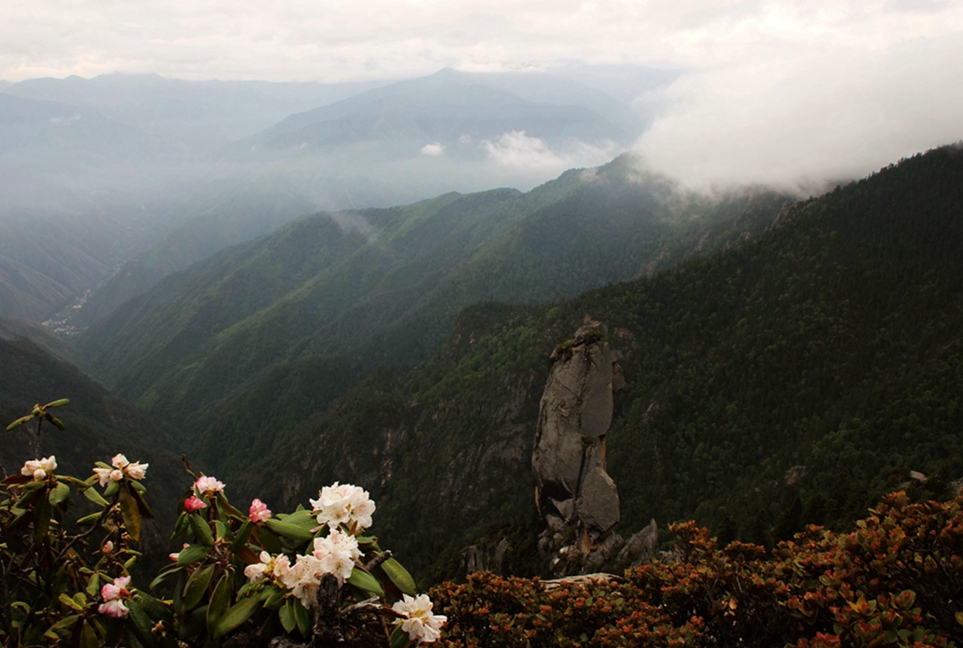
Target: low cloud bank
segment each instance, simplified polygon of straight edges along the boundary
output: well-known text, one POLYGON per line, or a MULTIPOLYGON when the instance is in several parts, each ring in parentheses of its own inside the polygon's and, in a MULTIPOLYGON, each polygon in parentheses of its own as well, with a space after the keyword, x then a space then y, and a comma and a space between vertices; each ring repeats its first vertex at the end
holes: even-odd
POLYGON ((792 58, 732 66, 684 76, 667 89, 665 111, 636 144, 635 149, 649 167, 679 179, 690 187, 703 190, 743 184, 764 184, 805 194, 822 189, 828 183, 862 176, 903 157, 963 138, 963 38, 956 34, 936 38, 920 38, 880 52, 839 51, 798 54, 792 58))

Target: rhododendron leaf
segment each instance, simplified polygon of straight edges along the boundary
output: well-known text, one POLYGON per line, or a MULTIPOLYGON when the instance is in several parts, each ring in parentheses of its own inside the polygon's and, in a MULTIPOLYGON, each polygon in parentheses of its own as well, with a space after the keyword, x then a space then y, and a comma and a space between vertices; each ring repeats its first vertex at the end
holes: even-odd
POLYGON ((88 488, 82 491, 84 496, 90 501, 100 506, 105 507, 109 505, 106 499, 103 498, 94 488, 88 488))
POLYGON ((350 576, 347 580, 348 583, 357 588, 370 595, 376 596, 380 598, 384 598, 385 594, 384 590, 376 578, 362 569, 355 567, 352 571, 350 576))
POLYGON ((129 613, 129 619, 133 622, 132 628, 137 639, 145 646, 149 647, 158 645, 151 632, 153 623, 142 607, 138 600, 134 599, 127 601, 129 613))
POLYGON ((52 508, 47 497, 40 497, 34 511, 34 530, 33 537, 35 544, 40 544, 48 533, 52 508))
POLYGON ((6 431, 10 431, 18 427, 34 418, 33 415, 29 415, 20 418, 16 420, 11 423, 6 427, 6 431))
POLYGON ((214 574, 215 565, 206 565, 196 570, 188 579, 184 587, 183 598, 183 603, 186 609, 191 609, 197 606, 206 592, 214 574))
POLYGON ((278 609, 284 600, 285 592, 273 586, 267 586, 264 591, 267 595, 265 603, 265 608, 270 609, 278 609))
POLYGON ((264 523, 271 529, 271 530, 280 535, 294 540, 300 542, 310 541, 314 536, 310 531, 300 526, 271 518, 264 523))
POLYGON ((406 631, 402 630, 401 626, 397 626, 391 635, 390 640, 391 648, 405 648, 409 643, 409 636, 406 631))
POLYGON ((70 615, 63 618, 59 621, 53 624, 45 634, 45 636, 52 636, 52 638, 56 640, 59 636, 55 632, 71 627, 80 617, 80 615, 74 614, 75 615, 70 615))
POLYGON ((177 564, 182 567, 186 565, 192 565, 202 558, 204 558, 211 550, 203 545, 190 545, 183 548, 177 555, 177 564))
POLYGON ((258 598, 249 597, 239 601, 225 612, 217 621, 215 625, 213 635, 215 639, 222 637, 235 629, 250 618, 260 607, 262 600, 258 598))
POLYGON ((225 572, 218 581, 211 596, 206 615, 206 620, 208 632, 212 635, 216 635, 216 626, 221 617, 226 613, 231 603, 231 595, 233 590, 231 572, 225 572))
POLYGON ((411 575, 395 558, 390 558, 381 564, 381 568, 395 586, 403 593, 414 597, 417 593, 417 587, 411 575))
POLYGON ((100 648, 101 644, 91 622, 87 622, 82 626, 80 634, 80 648, 100 648))
POLYGON ((95 572, 91 575, 86 587, 85 591, 90 598, 96 596, 99 591, 100 587, 100 578, 99 574, 95 572))
POLYGON ((58 598, 61 603, 72 609, 79 611, 83 611, 83 606, 65 593, 61 593, 58 598))
POLYGON ((140 541, 142 522, 141 515, 136 502, 125 487, 119 490, 119 499, 120 507, 127 533, 136 541, 140 541))
POLYGON ((223 521, 219 520, 214 520, 216 538, 219 540, 229 539, 230 532, 228 527, 223 521))
POLYGON ((154 515, 152 510, 142 495, 146 491, 140 482, 135 481, 133 482, 128 482, 133 488, 130 492, 133 498, 136 502, 139 510, 142 516, 151 519, 155 516, 154 515))
POLYGON ((192 513, 188 515, 188 520, 191 530, 199 543, 212 548, 214 541, 213 535, 207 521, 197 514, 192 513))
POLYGON ((117 494, 120 488, 120 482, 115 482, 113 481, 109 484, 108 484, 104 491, 104 496, 108 498, 112 497, 117 494))
POLYGON ((297 625, 297 620, 295 614, 295 607, 300 607, 300 604, 293 599, 288 599, 278 613, 282 626, 287 633, 291 633, 297 625))
POLYGON ((238 551, 242 547, 243 547, 249 538, 254 527, 252 521, 248 519, 241 526, 238 530, 230 546, 230 551, 233 553, 238 551))
POLYGON ((243 518, 247 516, 232 505, 229 502, 223 492, 218 492, 216 496, 216 500, 222 513, 223 513, 232 517, 243 518))
POLYGON ((278 537, 272 532, 264 526, 259 526, 255 531, 258 540, 263 548, 272 554, 279 554, 284 550, 278 537))
POLYGON ((56 486, 50 491, 48 497, 51 505, 56 506, 65 500, 69 496, 70 490, 69 486, 66 483, 58 482, 56 486))
POLYGON ((294 614, 298 628, 302 635, 307 638, 311 636, 311 620, 307 609, 299 603, 294 605, 294 614))
POLYGON ((46 404, 43 408, 57 407, 61 407, 70 403, 69 399, 63 398, 51 402, 46 404))
POLYGON ((955 618, 957 622, 961 625, 963 625, 963 612, 956 612, 955 614, 955 618))
POLYGON ((65 425, 58 419, 49 413, 44 414, 44 418, 61 430, 65 430, 65 425))

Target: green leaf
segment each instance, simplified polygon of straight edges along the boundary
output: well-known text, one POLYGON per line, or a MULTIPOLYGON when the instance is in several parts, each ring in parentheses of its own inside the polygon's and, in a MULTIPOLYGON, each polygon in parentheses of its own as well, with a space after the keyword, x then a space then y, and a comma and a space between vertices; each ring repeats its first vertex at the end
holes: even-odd
POLYGON ((136 502, 141 515, 149 519, 153 519, 154 515, 152 510, 145 500, 143 495, 146 490, 140 482, 133 481, 127 483, 132 487, 130 493, 136 502))
POLYGON ((230 550, 232 553, 236 552, 245 545, 252 532, 254 525, 248 518, 241 526, 238 530, 230 546, 230 550))
POLYGON ((185 609, 191 609, 198 605, 206 592, 214 574, 215 565, 207 565, 196 570, 188 579, 184 587, 183 598, 185 609))
POLYGON ((362 569, 355 567, 347 581, 351 585, 358 588, 369 595, 376 596, 380 598, 385 598, 385 592, 381 585, 375 577, 362 569))
POLYGON ((211 550, 207 547, 195 544, 194 545, 190 545, 179 552, 177 563, 180 566, 186 566, 199 561, 208 555, 211 550))
POLYGON ((52 508, 47 497, 40 497, 34 510, 34 528, 33 539, 35 544, 40 544, 46 537, 49 530, 50 520, 52 512, 52 508))
POLYGON ((305 638, 311 637, 311 620, 307 609, 298 601, 294 606, 294 613, 297 623, 298 629, 305 638))
POLYGON ((99 648, 101 643, 93 626, 92 623, 88 622, 83 625, 80 634, 80 648, 99 648))
POLYGON ((33 414, 19 418, 11 423, 6 427, 6 431, 10 431, 18 427, 34 418, 33 414))
POLYGON ((119 502, 124 522, 127 532, 135 541, 140 542, 142 526, 142 520, 140 512, 136 502, 125 487, 119 490, 119 502))
POLYGON ((267 520, 265 523, 271 530, 280 535, 294 540, 298 542, 303 542, 310 541, 315 536, 310 531, 298 525, 285 522, 273 518, 267 520))
POLYGON ((57 631, 70 627, 80 618, 80 615, 70 615, 63 618, 51 626, 45 634, 53 633, 55 638, 58 636, 57 631))
POLYGON ((59 399, 51 402, 42 407, 46 408, 57 407, 61 407, 70 403, 69 399, 63 398, 64 399, 59 399))
POLYGON ((84 525, 89 524, 94 522, 101 516, 102 512, 96 512, 78 519, 76 522, 79 525, 84 525))
POLYGON ((961 625, 963 625, 963 612, 956 612, 955 614, 955 618, 957 622, 961 625))
POLYGON ((59 429, 61 430, 65 430, 65 425, 58 419, 51 414, 47 412, 43 417, 59 429))
POLYGON ((108 501, 103 497, 93 488, 88 488, 82 491, 84 496, 90 501, 103 507, 109 506, 108 501))
POLYGON ((218 619, 215 625, 213 635, 216 638, 220 638, 234 630, 250 618, 260 607, 262 600, 258 598, 249 597, 241 600, 231 607, 218 619))
POLYGON ((111 481, 107 486, 104 491, 104 497, 110 498, 116 495, 120 489, 120 482, 111 481))
POLYGON ((194 535, 200 543, 211 548, 214 543, 213 535, 207 521, 193 513, 188 515, 189 524, 194 535))
POLYGON ((283 551, 283 547, 278 537, 264 526, 257 527, 257 535, 258 539, 265 550, 272 554, 278 554, 283 551))
POLYGON ((287 633, 292 633, 297 624, 297 620, 295 614, 295 606, 300 607, 300 603, 290 597, 281 608, 279 612, 279 616, 282 626, 287 633))
POLYGON ((380 567, 388 577, 403 593, 412 596, 417 596, 417 587, 414 580, 410 574, 395 558, 390 558, 382 563, 380 567))
POLYGON ((63 604, 68 607, 77 611, 83 611, 84 607, 72 598, 65 593, 59 594, 58 600, 63 604))
POLYGON ((206 617, 206 621, 208 632, 212 635, 216 635, 216 627, 218 622, 228 610, 231 604, 231 596, 233 591, 232 576, 231 572, 225 572, 219 580, 216 585, 208 606, 206 617))
POLYGON ((133 629, 136 636, 145 646, 157 646, 157 643, 152 634, 153 623, 138 601, 135 599, 127 601, 127 605, 129 612, 129 618, 133 623, 133 629))
POLYGON ((216 536, 218 540, 222 540, 229 537, 230 532, 228 526, 224 522, 220 520, 216 520, 214 521, 216 536))
POLYGON ((390 637, 390 642, 391 648, 404 648, 409 644, 410 640, 408 633, 402 630, 400 625, 395 628, 390 637))
POLYGON ((57 506, 69 496, 70 490, 69 486, 65 483, 58 481, 57 485, 49 492, 48 496, 51 506, 57 506))

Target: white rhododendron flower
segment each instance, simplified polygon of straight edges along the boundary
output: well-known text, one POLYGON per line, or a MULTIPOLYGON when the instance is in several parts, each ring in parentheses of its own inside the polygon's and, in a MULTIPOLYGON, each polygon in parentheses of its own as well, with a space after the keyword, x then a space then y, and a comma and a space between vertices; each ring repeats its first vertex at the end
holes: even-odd
POLYGON ((195 483, 195 488, 197 491, 199 496, 212 496, 216 493, 223 492, 225 485, 215 478, 202 475, 195 483))
POLYGON ((105 584, 101 589, 101 593, 104 603, 99 606, 98 610, 101 614, 105 614, 117 618, 125 618, 128 614, 128 609, 123 602, 131 597, 131 592, 128 588, 130 580, 129 576, 114 578, 112 583, 105 584))
POLYGON ((268 575, 272 574, 274 569, 274 557, 266 551, 261 551, 259 557, 260 562, 248 565, 244 570, 244 574, 251 583, 262 581, 266 579, 268 575))
POLYGON ((357 486, 335 482, 332 486, 322 488, 319 494, 319 498, 310 500, 313 508, 312 513, 316 515, 319 524, 325 524, 332 530, 343 524, 348 527, 351 532, 355 533, 372 526, 372 515, 376 508, 367 491, 357 486))
POLYGON ((327 537, 314 539, 313 556, 319 560, 324 573, 330 573, 336 575, 340 583, 350 577, 356 561, 362 556, 356 537, 335 529, 330 531, 327 537))
POLYGON ((142 480, 145 476, 149 463, 142 464, 139 462, 131 462, 122 454, 117 454, 111 460, 111 464, 114 468, 106 468, 96 467, 92 469, 98 477, 100 486, 103 487, 112 482, 118 482, 122 480, 125 475, 135 480, 142 480))
POLYGON ((137 480, 141 480, 145 477, 147 468, 150 467, 148 463, 141 464, 140 462, 130 462, 124 469, 124 473, 128 475, 132 479, 137 480))
POLYGON ((36 482, 44 479, 49 475, 53 473, 57 466, 55 456, 51 455, 50 457, 38 460, 27 460, 21 470, 22 476, 32 477, 36 482))
POLYGON ((92 469, 98 476, 100 486, 103 487, 109 483, 119 481, 123 479, 123 474, 121 470, 109 468, 102 468, 96 467, 92 469))
POLYGON ((433 605, 428 596, 423 594, 413 598, 405 593, 402 600, 395 603, 392 607, 393 611, 397 613, 402 617, 395 620, 394 625, 400 625, 403 631, 408 633, 409 639, 422 643, 429 643, 437 641, 441 635, 440 628, 448 621, 446 616, 432 614, 433 605))

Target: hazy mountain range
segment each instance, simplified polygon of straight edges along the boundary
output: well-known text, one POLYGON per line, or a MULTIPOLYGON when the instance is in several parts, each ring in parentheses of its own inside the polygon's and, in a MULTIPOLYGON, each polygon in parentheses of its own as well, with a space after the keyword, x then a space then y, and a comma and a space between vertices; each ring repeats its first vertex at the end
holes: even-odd
POLYGON ((84 222, 83 231, 59 237, 61 263, 78 264, 77 276, 67 282, 46 272, 49 263, 26 251, 12 257, 0 250, 0 315, 42 320, 53 316, 89 289, 113 278, 72 326, 84 327, 166 275, 228 246, 264 234, 284 222, 314 210, 388 206, 428 198, 451 190, 474 191, 502 185, 528 189, 572 167, 601 164, 626 149, 652 118, 656 107, 631 103, 631 98, 671 81, 678 73, 642 68, 610 66, 597 70, 574 68, 552 74, 471 74, 445 70, 428 77, 391 83, 339 84, 167 80, 155 75, 29 80, 0 87, 0 239, 26 243, 25 237, 41 238, 45 226, 58 228, 71 220, 84 222), (91 263, 73 260, 102 238, 117 239, 109 254, 98 253, 91 263), (44 223, 34 233, 15 224, 24 221, 44 223))

